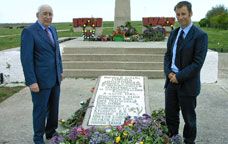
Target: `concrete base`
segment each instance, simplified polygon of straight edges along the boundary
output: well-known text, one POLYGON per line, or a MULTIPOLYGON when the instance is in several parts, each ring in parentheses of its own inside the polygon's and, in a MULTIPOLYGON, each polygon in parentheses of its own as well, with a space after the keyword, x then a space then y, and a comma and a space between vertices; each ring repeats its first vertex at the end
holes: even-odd
MULTIPOLYGON (((13 83, 24 82, 24 78, 22 69, 20 61, 20 52, 19 48, 14 48, 16 49, 11 49, 3 51, 0 52, 0 73, 3 73, 4 77, 4 84, 9 83, 13 83)), ((208 50, 207 56, 204 64, 201 71, 201 82, 204 83, 212 83, 217 82, 218 78, 218 69, 225 70, 226 73, 228 73, 227 64, 227 54, 222 54, 224 53, 218 54, 219 53, 211 50, 210 50, 208 50)), ((138 47, 136 48, 145 47, 151 47, 151 46, 153 42, 100 42, 88 42, 75 40, 71 40, 63 43, 62 42, 60 46, 61 48, 61 54, 63 51, 63 47, 72 47, 76 46, 81 47, 90 47, 90 46, 94 48, 99 47, 102 45, 107 48, 114 47, 120 47, 118 48, 124 47, 124 46, 129 48, 132 47, 138 47)), ((154 42, 153 47, 157 47, 159 46, 163 48, 165 48, 165 46, 166 42, 154 42)), ((224 77, 223 74, 222 75, 220 71, 220 77, 224 77)))
POLYGON ((213 50, 208 50, 206 58, 203 66, 201 72, 201 82, 204 83, 212 83, 217 82, 218 78, 218 52, 212 51, 213 50))
MULTIPOLYGON (((74 40, 64 43, 64 47, 75 49, 78 48, 93 48, 89 51, 87 52, 88 54, 93 53, 95 53, 96 50, 93 49, 95 48, 107 48, 105 49, 111 48, 117 48, 125 50, 123 49, 127 48, 157 48, 166 49, 166 41, 160 42, 88 42, 76 40, 74 40)), ((206 57, 205 62, 202 68, 201 73, 201 82, 204 83, 212 83, 217 82, 218 78, 218 64, 219 58, 218 52, 217 52, 210 50, 209 49, 206 57)), ((220 64, 221 69, 225 69, 225 66, 222 66, 225 64, 220 64)), ((224 58, 220 58, 223 62, 225 57, 225 56, 222 57, 224 58)), ((73 53, 73 52, 74 51, 70 52, 73 53)))
POLYGON ((219 60, 218 65, 218 78, 228 78, 228 53, 219 53, 218 55, 219 59, 218 62, 219 60))
POLYGON ((19 49, 12 49, 14 50, 4 51, 0 52, 0 73, 3 73, 3 84, 11 83, 15 83, 24 82, 23 70, 22 70, 20 58, 20 53, 19 49))

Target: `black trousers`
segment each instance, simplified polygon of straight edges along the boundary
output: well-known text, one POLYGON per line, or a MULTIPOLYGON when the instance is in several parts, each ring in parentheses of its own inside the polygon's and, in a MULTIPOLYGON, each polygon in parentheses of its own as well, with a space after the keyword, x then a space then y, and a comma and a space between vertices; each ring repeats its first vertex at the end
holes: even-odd
POLYGON ((179 112, 181 111, 182 113, 185 124, 184 123, 184 128, 183 132, 184 142, 188 144, 188 143, 191 144, 195 142, 197 130, 196 121, 196 114, 195 110, 196 106, 196 96, 189 96, 186 92, 186 95, 179 95, 179 91, 181 91, 181 89, 180 85, 176 84, 169 83, 165 91, 165 108, 166 120, 169 131, 171 136, 178 134, 179 129, 180 119, 179 112))

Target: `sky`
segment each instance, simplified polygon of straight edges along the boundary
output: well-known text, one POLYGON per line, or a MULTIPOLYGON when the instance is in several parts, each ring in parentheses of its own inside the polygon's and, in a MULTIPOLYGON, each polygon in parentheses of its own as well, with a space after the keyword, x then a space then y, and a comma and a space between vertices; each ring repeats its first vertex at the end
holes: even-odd
MULTIPOLYGON (((0 0, 0 23, 29 23, 37 21, 36 14, 39 6, 43 4, 49 4, 53 9, 54 15, 53 22, 72 22, 72 18, 92 17, 96 18, 98 17, 103 18, 103 21, 113 21, 114 19, 115 0, 0 0)), ((180 1, 178 0, 131 0, 131 20, 142 20, 142 17, 175 17, 175 14, 173 10, 174 6, 180 1)), ((189 0, 192 4, 192 8, 193 12, 192 21, 198 21, 205 17, 206 13, 214 7, 218 5, 223 5, 228 9, 228 0, 189 0)))

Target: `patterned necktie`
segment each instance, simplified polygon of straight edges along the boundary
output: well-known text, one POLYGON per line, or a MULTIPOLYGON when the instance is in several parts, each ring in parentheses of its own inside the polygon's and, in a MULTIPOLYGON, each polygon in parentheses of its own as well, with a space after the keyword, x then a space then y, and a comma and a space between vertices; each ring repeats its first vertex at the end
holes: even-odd
POLYGON ((51 35, 48 31, 48 28, 45 28, 45 31, 52 45, 54 46, 54 41, 51 35))
POLYGON ((177 43, 176 52, 175 65, 178 67, 176 68, 180 68, 180 48, 183 43, 184 39, 183 35, 184 33, 184 32, 182 29, 181 32, 178 38, 177 43))

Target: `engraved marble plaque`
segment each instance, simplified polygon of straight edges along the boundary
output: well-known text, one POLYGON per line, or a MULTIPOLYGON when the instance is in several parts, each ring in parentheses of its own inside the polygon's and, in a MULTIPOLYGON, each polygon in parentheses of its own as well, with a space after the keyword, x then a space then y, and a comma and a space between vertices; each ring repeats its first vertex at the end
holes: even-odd
POLYGON ((134 117, 135 116, 139 116, 145 113, 146 113, 145 97, 144 84, 144 77, 140 76, 101 76, 100 79, 96 92, 91 112, 89 119, 88 125, 110 125, 114 126, 123 124, 125 117, 128 116, 134 117))

